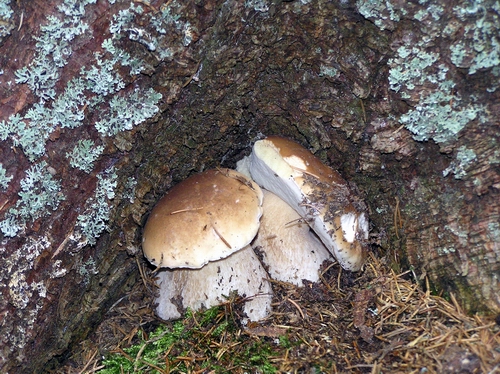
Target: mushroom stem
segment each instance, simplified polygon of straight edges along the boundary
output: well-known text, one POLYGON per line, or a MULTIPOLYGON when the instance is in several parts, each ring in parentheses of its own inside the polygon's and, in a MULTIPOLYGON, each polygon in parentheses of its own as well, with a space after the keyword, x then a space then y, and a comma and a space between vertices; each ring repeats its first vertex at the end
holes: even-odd
POLYGON ((208 308, 224 303, 232 292, 236 292, 241 296, 245 296, 246 298, 243 310, 251 321, 261 320, 267 316, 271 309, 272 290, 270 284, 267 280, 268 274, 264 269, 250 246, 248 246, 224 259, 209 263, 200 269, 165 269, 158 272, 157 283, 159 287, 159 295, 156 299, 158 316, 165 320, 180 318, 187 308, 197 311, 203 308, 208 308))
POLYGON ((257 236, 252 245, 255 251, 260 253, 260 257, 272 279, 297 285, 303 287, 303 280, 314 282, 319 281, 319 273, 322 263, 326 260, 333 260, 331 254, 294 209, 276 195, 266 190, 262 190, 264 194, 263 209, 264 213, 261 219, 261 225, 257 236))

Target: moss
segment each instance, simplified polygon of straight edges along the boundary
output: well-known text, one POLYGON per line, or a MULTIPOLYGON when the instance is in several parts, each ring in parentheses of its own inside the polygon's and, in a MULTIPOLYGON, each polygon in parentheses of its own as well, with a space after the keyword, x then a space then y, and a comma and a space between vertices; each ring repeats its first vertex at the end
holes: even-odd
POLYGON ((188 311, 183 319, 167 325, 161 325, 151 332, 148 337, 143 331, 138 333, 136 339, 137 343, 116 353, 109 354, 103 361, 103 366, 97 373, 102 374, 111 374, 141 372, 149 372, 161 370, 176 372, 187 372, 191 369, 189 361, 177 359, 181 356, 188 357, 196 349, 203 352, 203 367, 206 372, 229 373, 240 369, 246 372, 265 373, 275 373, 279 371, 272 359, 278 350, 290 349, 294 345, 300 345, 291 341, 288 336, 282 336, 271 343, 266 339, 251 341, 247 341, 243 335, 237 337, 231 347, 241 347, 241 349, 236 349, 229 354, 225 354, 212 342, 230 338, 238 331, 234 318, 221 318, 221 307, 215 307, 208 310, 194 313, 188 311), (196 348, 192 345, 195 340, 196 348))
POLYGON ((488 312, 484 305, 478 299, 479 295, 478 290, 470 285, 466 276, 461 276, 458 274, 452 274, 448 265, 444 265, 439 272, 436 279, 430 279, 429 281, 432 293, 438 295, 451 302, 452 300, 451 293, 455 299, 458 294, 460 297, 460 303, 462 308, 471 314, 488 312))

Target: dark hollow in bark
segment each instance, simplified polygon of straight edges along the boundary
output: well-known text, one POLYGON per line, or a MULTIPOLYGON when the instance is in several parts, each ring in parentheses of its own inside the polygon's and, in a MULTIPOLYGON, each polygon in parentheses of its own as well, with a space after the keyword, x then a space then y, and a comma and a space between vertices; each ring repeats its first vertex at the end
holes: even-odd
POLYGON ((100 1, 79 6, 66 2, 22 1, 9 3, 13 13, 4 16, 0 24, 0 219, 5 229, 1 237, 0 300, 0 368, 2 372, 39 372, 65 355, 97 325, 106 311, 139 279, 136 261, 143 261, 140 246, 141 228, 149 211, 166 190, 193 173, 218 166, 231 167, 247 153, 255 140, 274 133, 299 141, 353 183, 369 207, 373 234, 382 252, 399 270, 411 267, 422 282, 427 277, 435 292, 453 293, 468 312, 498 313, 500 268, 500 187, 498 58, 491 43, 499 37, 480 20, 487 20, 498 29, 498 15, 491 9, 461 11, 467 6, 459 2, 426 8, 412 3, 389 9, 383 3, 370 7, 368 2, 291 1, 241 1, 199 1, 135 3, 100 1), (82 115, 74 124, 58 123, 52 110, 63 95, 78 77, 82 80, 81 96, 73 111, 82 115), (72 166, 68 155, 83 138, 102 148, 86 171, 72 166), (41 177, 28 187, 27 174, 36 165, 42 168, 41 177), (84 217, 101 227, 94 237, 83 227, 84 217), (14 235, 6 235, 9 216, 22 226, 14 235), (116 126, 126 123, 128 127, 113 131, 112 119, 121 116, 116 126), (113 103, 118 97, 129 101, 114 111, 113 103), (50 45, 44 35, 58 45, 44 55, 41 51, 50 45), (38 144, 46 145, 39 154, 34 150, 38 144), (71 29, 57 40, 58 31, 71 29), (107 118, 107 129, 98 126, 107 118), (34 210, 42 195, 41 209, 34 210), (54 190, 48 181, 56 181, 54 190))

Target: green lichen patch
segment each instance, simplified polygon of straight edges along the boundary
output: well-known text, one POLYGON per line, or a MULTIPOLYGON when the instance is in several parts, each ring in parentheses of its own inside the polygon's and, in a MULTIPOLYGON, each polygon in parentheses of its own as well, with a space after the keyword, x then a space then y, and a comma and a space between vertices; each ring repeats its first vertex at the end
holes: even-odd
POLYGON ((37 219, 51 214, 51 211, 56 210, 60 202, 64 199, 64 195, 60 192, 61 188, 60 182, 54 179, 46 162, 44 161, 34 165, 26 171, 26 176, 20 182, 21 189, 18 193, 19 199, 14 207, 9 210, 5 218, 0 223, 0 229, 5 236, 13 237, 26 227, 27 224, 37 219))
POLYGON ((0 46, 3 38, 9 35, 14 28, 14 24, 11 19, 14 12, 10 6, 10 0, 1 0, 0 3, 0 46))
MULTIPOLYGON (((22 84, 27 84, 34 93, 43 100, 54 99, 56 95, 55 86, 60 76, 60 69, 66 65, 72 53, 71 41, 88 30, 88 24, 82 21, 84 13, 80 12, 73 12, 72 17, 61 19, 52 15, 47 16, 47 24, 40 26, 40 35, 36 37, 36 54, 30 65, 19 69, 16 73, 17 78, 15 83, 22 84)), ((76 7, 71 7, 72 0, 67 0, 59 7, 63 12, 67 12, 67 9, 76 7)), ((83 7, 90 3, 95 3, 95 0, 87 0, 79 3, 79 7, 83 12, 83 7)))
POLYGON ((471 149, 469 149, 465 146, 461 146, 458 150, 455 159, 448 168, 443 171, 443 175, 446 176, 451 173, 453 173, 456 179, 461 179, 467 175, 467 171, 470 166, 474 164, 477 159, 476 153, 471 149))
POLYGON ((448 78, 450 69, 444 64, 440 62, 436 67, 436 62, 442 60, 442 56, 426 47, 424 42, 419 42, 416 46, 409 48, 402 46, 397 51, 397 57, 390 59, 389 64, 391 68, 389 74, 389 80, 390 88, 396 92, 400 92, 402 97, 410 100, 415 103, 408 112, 400 116, 399 122, 404 125, 414 134, 414 140, 425 141, 431 139, 438 143, 447 143, 456 140, 458 133, 464 129, 468 124, 477 119, 485 120, 486 109, 473 97, 463 98, 453 93, 457 83, 448 78))
POLYGON ((122 131, 129 130, 151 117, 159 111, 158 102, 163 96, 151 89, 144 92, 136 91, 125 97, 114 96, 109 103, 110 110, 103 120, 96 122, 95 127, 101 133, 108 136, 112 136, 122 131))
POLYGON ((97 146, 91 139, 79 140, 77 144, 72 151, 67 153, 66 157, 70 159, 70 165, 74 167, 89 173, 93 170, 94 166, 94 162, 98 159, 102 152, 105 147, 101 145, 97 146))
POLYGON ((1 163, 0 164, 0 187, 4 189, 7 189, 8 186, 13 177, 14 176, 8 176, 6 175, 6 171, 1 163))
POLYGON ((498 30, 500 29, 500 6, 498 1, 479 0, 455 6, 453 10, 457 18, 464 22, 464 27, 459 32, 463 34, 450 47, 452 63, 461 68, 468 68, 470 75, 475 73, 479 70, 489 68, 500 65, 500 38, 498 30))
POLYGON ((50 112, 46 110, 42 104, 38 103, 28 110, 27 114, 23 117, 18 114, 12 115, 7 122, 3 121, 0 124, 0 140, 10 139, 15 147, 21 147, 27 158, 32 162, 41 157, 45 152, 45 144, 49 136, 54 129, 50 112))
POLYGON ((376 26, 383 30, 387 28, 392 29, 395 22, 400 21, 407 13, 406 9, 391 1, 373 0, 359 0, 355 2, 359 12, 366 18, 373 19, 376 26))
POLYGON ((390 1, 357 1, 357 7, 361 14, 372 21, 382 29, 386 28, 397 29, 402 20, 411 21, 411 25, 400 27, 404 35, 410 28, 416 32, 402 39, 394 51, 394 55, 388 62, 390 88, 411 104, 411 109, 398 120, 414 134, 414 138, 419 141, 433 140, 439 143, 454 143, 457 139, 457 135, 475 120, 484 123, 492 120, 488 114, 489 110, 480 103, 486 92, 477 92, 475 96, 470 94, 456 95, 455 91, 461 91, 466 82, 460 80, 455 67, 468 68, 469 74, 474 74, 481 70, 497 67, 500 63, 500 45, 498 33, 500 26, 497 2, 492 1, 460 2, 453 7, 446 8, 428 1, 419 1, 419 3, 401 3, 390 1))
POLYGON ((472 121, 484 114, 485 109, 483 105, 471 103, 467 105, 462 104, 460 98, 451 95, 442 91, 434 91, 423 97, 415 108, 410 110, 399 118, 400 123, 406 126, 414 135, 414 139, 420 141, 425 141, 432 139, 438 143, 443 143, 452 141, 457 139, 458 134, 472 121))
MULTIPOLYGON (((61 129, 70 135, 78 128, 73 145, 65 143, 64 148, 70 149, 65 156, 70 167, 80 169, 89 174, 94 171, 95 162, 102 154, 103 146, 95 144, 95 129, 104 137, 114 136, 120 132, 129 130, 150 118, 159 111, 158 105, 162 95, 151 88, 143 91, 139 86, 129 92, 125 89, 132 76, 141 73, 143 62, 113 43, 118 40, 126 38, 135 18, 143 13, 142 7, 133 4, 126 10, 117 10, 114 19, 120 26, 111 23, 109 33, 112 37, 105 39, 103 46, 104 52, 96 52, 93 59, 86 58, 91 64, 77 68, 73 66, 68 77, 67 65, 74 56, 73 45, 76 38, 91 38, 91 29, 85 21, 87 16, 85 11, 95 0, 78 1, 66 0, 56 6, 57 12, 46 17, 46 21, 35 35, 35 55, 29 64, 15 72, 17 85, 26 85, 38 97, 38 101, 0 122, 0 141, 9 142, 15 147, 19 147, 31 164, 47 157, 47 147, 49 139, 54 142, 56 149, 61 129), (66 83, 61 86, 60 79, 64 74, 66 83), (119 67, 129 67, 128 75, 122 73, 127 72, 119 67), (96 118, 92 116, 97 111, 101 114, 96 118)), ((31 216, 23 218, 24 212, 15 209, 4 215, 1 225, 4 234, 11 237, 24 228, 26 222, 37 219, 31 216)), ((103 217, 105 208, 96 206, 96 217, 103 217)), ((86 234, 103 232, 95 227, 85 231, 86 234)), ((99 219, 92 224, 88 223, 87 227, 94 225, 101 227, 104 223, 99 219)), ((7 177, 2 178, 2 187, 7 185, 7 177)), ((54 196, 62 196, 65 192, 61 191, 54 196)), ((173 15, 167 22, 175 22, 173 15)), ((39 164, 46 166, 46 160, 39 164)), ((29 192, 21 191, 25 196, 29 192)), ((90 241, 95 244, 95 238, 90 241)))
POLYGON ((115 64, 119 61, 116 55, 110 59, 102 59, 100 53, 96 53, 95 56, 96 64, 92 66, 87 70, 83 67, 81 73, 85 78, 86 86, 90 91, 97 95, 98 98, 102 98, 115 93, 121 90, 125 87, 125 83, 118 72, 115 68, 115 64))
POLYGON ((80 237, 84 245, 88 244, 92 245, 96 243, 97 239, 107 227, 107 223, 110 216, 110 210, 109 206, 110 202, 115 196, 115 190, 117 183, 117 176, 114 170, 111 169, 97 175, 98 181, 94 196, 89 199, 86 203, 84 212, 77 217, 77 223, 75 229, 75 236, 80 237))
POLYGON ((405 46, 398 47, 397 53, 398 57, 389 61, 389 63, 392 67, 389 74, 389 83, 392 90, 398 92, 402 89, 409 90, 413 90, 416 85, 423 85, 428 78, 425 74, 425 69, 429 67, 438 60, 439 55, 434 52, 428 52, 417 47, 410 48, 405 46))

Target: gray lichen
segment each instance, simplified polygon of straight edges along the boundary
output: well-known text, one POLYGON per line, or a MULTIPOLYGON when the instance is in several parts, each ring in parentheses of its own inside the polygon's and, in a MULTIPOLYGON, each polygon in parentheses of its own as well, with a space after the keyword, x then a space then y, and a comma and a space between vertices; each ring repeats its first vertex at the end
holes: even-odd
POLYGON ((14 25, 11 21, 12 16, 14 11, 10 8, 10 0, 1 0, 0 3, 0 45, 4 37, 9 35, 12 30, 14 29, 14 25))
MULTIPOLYGON (((141 72, 140 61, 114 46, 113 41, 121 38, 128 33, 128 29, 135 16, 142 13, 142 8, 131 3, 128 9, 118 11, 110 27, 111 38, 106 39, 103 45, 106 55, 96 53, 94 65, 88 67, 82 66, 79 74, 70 79, 62 93, 57 94, 55 86, 72 53, 70 42, 90 31, 88 25, 83 21, 86 5, 95 3, 95 0, 76 2, 72 0, 66 0, 56 8, 60 11, 60 16, 47 16, 47 23, 40 28, 40 35, 36 37, 36 53, 31 63, 16 72, 16 84, 26 84, 41 100, 27 109, 24 115, 18 113, 0 122, 0 141, 11 141, 13 146, 21 148, 29 161, 33 162, 45 155, 47 142, 52 133, 58 128, 74 129, 84 125, 92 113, 89 109, 98 107, 102 114, 101 119, 93 125, 104 136, 113 136, 123 131, 129 130, 156 114, 159 109, 157 105, 162 95, 151 89, 144 91, 137 89, 130 93, 123 92, 125 87, 124 79, 117 73, 116 65, 129 66, 131 76, 141 72)), ((11 209, 0 223, 0 228, 5 235, 12 236, 24 228, 27 222, 39 217, 19 208, 30 195, 25 185, 19 194, 21 198, 16 208, 11 209)), ((76 142, 72 151, 67 153, 70 165, 90 173, 95 162, 102 153, 103 146, 94 146, 87 141, 76 142)), ((52 208, 57 207, 39 191, 39 201, 43 201, 52 208)), ((103 206, 96 207, 96 215, 103 218, 103 206)), ((37 166, 37 172, 49 166, 44 161, 37 166)), ((85 235, 102 232, 102 230, 93 229, 85 231, 85 235)), ((2 187, 7 183, 7 179, 2 179, 2 187)), ((95 244, 95 237, 88 241, 95 244)), ((95 223, 102 227, 102 221, 95 223)), ((173 17, 167 21, 174 22, 173 17)), ((61 197, 61 193, 53 195, 61 197)))
POLYGON ((8 176, 6 175, 6 171, 1 163, 0 164, 0 187, 4 189, 7 189, 10 181, 12 180, 13 176, 8 176))
POLYGON ((500 3, 497 1, 474 1, 453 8, 455 15, 462 21, 467 23, 464 26, 464 36, 459 40, 450 46, 452 63, 458 67, 469 68, 469 74, 473 74, 480 70, 500 65, 500 38, 499 34, 500 22, 500 3))
POLYGON ((485 109, 483 105, 471 103, 467 105, 463 105, 459 97, 442 90, 436 90, 422 97, 417 106, 399 117, 399 122, 414 134, 414 139, 420 141, 425 141, 432 139, 438 143, 442 143, 457 139, 458 134, 472 121, 485 115, 485 109))
POLYGON ((469 68, 469 74, 474 74, 480 69, 492 68, 499 65, 500 61, 499 35, 500 21, 498 13, 498 2, 487 1, 461 2, 453 8, 454 17, 442 23, 441 18, 444 11, 443 7, 428 1, 420 1, 421 6, 411 3, 400 3, 392 1, 358 0, 356 4, 361 14, 373 21, 382 29, 388 28, 393 29, 398 21, 403 18, 420 21, 422 35, 420 39, 410 45, 403 45, 398 48, 393 58, 389 60, 389 81, 391 89, 400 93, 403 98, 410 99, 415 103, 409 111, 399 119, 414 135, 415 139, 420 141, 432 139, 439 143, 456 141, 458 133, 474 120, 483 122, 488 119, 486 110, 473 96, 463 97, 453 94, 453 89, 456 83, 450 80, 449 67, 444 64, 435 65, 435 61, 446 61, 447 55, 457 67, 469 68), (463 38, 455 38, 459 41, 450 45, 448 50, 441 50, 435 47, 442 44, 438 41, 445 36, 457 35, 462 29, 464 34, 463 38))
MULTIPOLYGON (((37 52, 30 66, 24 67, 16 72, 16 83, 21 84, 27 84, 32 91, 43 100, 47 100, 54 99, 56 94, 54 87, 60 76, 60 69, 66 65, 72 52, 71 45, 71 41, 88 30, 88 25, 81 20, 83 14, 77 16, 69 17, 63 20, 51 15, 47 17, 48 22, 40 28, 41 32, 40 36, 36 37, 37 42, 36 47, 37 52)), ((83 6, 89 3, 94 3, 95 0, 81 2, 83 6)))
POLYGON ((0 281, 8 286, 9 294, 9 300, 0 301, 0 306, 5 307, 4 303, 8 302, 15 306, 15 314, 24 321, 23 326, 19 325, 13 328, 8 324, 9 318, 2 318, 0 321, 0 327, 4 333, 3 340, 8 336, 9 345, 13 350, 22 349, 30 337, 30 331, 34 324, 38 314, 43 304, 47 291, 44 282, 36 280, 28 280, 26 274, 34 268, 36 260, 42 253, 45 250, 51 246, 48 237, 42 236, 40 237, 30 237, 24 245, 9 255, 3 254, 6 248, 0 245, 0 251, 3 255, 4 262, 2 272, 0 272, 0 281))
POLYGON ((70 160, 70 165, 74 167, 89 173, 93 170, 94 166, 94 162, 98 159, 102 152, 104 148, 102 145, 98 146, 90 139, 80 140, 70 153, 69 151, 66 155, 70 160))
POLYGON ((500 45, 500 25, 499 2, 489 0, 459 1, 451 8, 446 9, 440 4, 426 0, 421 0, 417 3, 403 3, 390 0, 358 0, 356 4, 360 13, 372 21, 381 29, 396 29, 401 20, 413 22, 416 31, 405 31, 405 25, 401 29, 404 36, 396 43, 392 58, 388 59, 390 88, 409 104, 408 110, 396 119, 413 134, 413 138, 418 141, 433 141, 439 144, 443 152, 450 152, 454 148, 461 147, 454 153, 456 157, 442 174, 454 173, 456 179, 464 179, 475 164, 481 163, 483 158, 492 157, 489 153, 470 155, 460 143, 459 138, 471 125, 484 126, 495 121, 492 108, 484 104, 489 93, 496 91, 499 85, 500 45), (462 86, 467 85, 457 73, 457 68, 468 69, 468 75, 480 74, 489 75, 490 87, 483 91, 464 90, 462 86))
MULTIPOLYGON (((422 0, 410 2, 390 0, 358 0, 356 4, 359 12, 382 30, 391 30, 389 47, 388 78, 391 99, 401 104, 396 120, 410 133, 425 157, 434 158, 430 163, 428 158, 424 163, 434 167, 417 171, 426 177, 408 176, 409 181, 402 182, 412 190, 411 197, 406 200, 402 213, 408 217, 405 244, 405 251, 411 264, 420 267, 438 289, 454 291, 469 311, 476 311, 484 307, 498 310, 499 298, 493 295, 498 291, 499 282, 493 269, 498 252, 493 239, 498 215, 494 207, 498 190, 498 168, 491 166, 498 163, 498 132, 494 132, 498 119, 498 89, 500 85, 500 3, 495 0, 459 0, 445 6, 445 1, 422 0), (426 253, 419 249, 431 242, 436 252, 426 253), (481 201, 473 201, 474 194, 482 197, 481 201), (450 280, 442 279, 449 273, 450 280), (432 143, 437 144, 439 151, 434 148, 432 143)), ((415 162, 411 162, 416 170, 420 168, 415 162)))
POLYGON ((101 235, 103 231, 107 229, 107 222, 110 216, 109 201, 115 197, 115 190, 117 183, 117 176, 112 168, 98 175, 98 181, 94 196, 87 201, 84 212, 77 217, 76 234, 81 235, 84 245, 88 244, 92 245, 96 243, 97 238, 101 235))
POLYGON ((254 9, 255 11, 262 12, 267 12, 269 9, 269 2, 265 0, 246 0, 245 3, 245 7, 254 9))
MULTIPOLYGON (((39 312, 47 306, 47 285, 50 280, 64 277, 69 273, 68 264, 57 258, 44 268, 43 276, 34 275, 37 261, 47 253, 58 254, 63 251, 74 255, 86 245, 94 245, 108 227, 118 176, 103 154, 104 145, 112 144, 111 137, 137 126, 159 112, 159 105, 162 95, 152 89, 141 89, 141 73, 150 67, 134 49, 129 54, 123 50, 119 41, 129 37, 136 17, 142 14, 135 2, 129 0, 130 15, 119 18, 125 2, 112 2, 110 13, 117 15, 111 24, 114 30, 104 30, 106 34, 101 52, 86 57, 81 65, 74 55, 79 52, 74 41, 94 39, 90 23, 95 9, 89 10, 95 0, 64 0, 57 5, 41 26, 33 30, 25 23, 20 33, 28 28, 33 36, 34 56, 16 71, 7 71, 8 67, 2 67, 2 77, 14 77, 5 84, 15 90, 17 84, 29 89, 35 98, 33 103, 28 102, 13 112, 0 114, 0 142, 3 149, 11 151, 21 162, 0 165, 0 188, 10 193, 7 207, 0 217, 1 244, 0 253, 5 261, 0 277, 3 285, 0 300, 0 311, 4 317, 0 321, 0 327, 4 333, 0 340, 8 349, 0 360, 0 368, 9 358, 22 362, 26 345, 31 341, 39 312), (53 230, 58 224, 56 214, 60 217, 62 205, 66 209, 77 184, 66 185, 62 178, 84 184, 87 200, 78 201, 74 207, 77 213, 65 224, 67 238, 59 238, 53 230), (75 177, 75 168, 83 170, 89 175, 75 177), (13 182, 14 175, 21 175, 21 181, 13 182), (23 320, 23 326, 16 326, 15 320, 23 320), (45 230, 43 235, 37 232, 40 226, 45 230), (63 152, 48 152, 63 148, 63 152), (122 22, 117 29, 113 23, 122 22), (95 191, 87 190, 95 184, 95 191)), ((13 28, 13 14, 8 1, 0 0, 0 45, 13 28)), ((172 56, 172 44, 162 38, 156 52, 161 56, 172 56)), ((98 270, 88 260, 78 270, 88 280, 98 270)), ((190 25, 179 20, 183 43, 190 43, 190 25)), ((168 9, 171 17, 167 22, 175 22, 175 0, 168 9)), ((168 31, 168 26, 163 18, 159 17, 156 23, 168 31)), ((182 41, 175 48, 183 48, 182 41)), ((161 37, 171 37, 168 32, 161 37)), ((15 20, 19 25, 19 14, 15 20)))
POLYGON ((18 192, 19 198, 15 206, 9 210, 5 219, 0 222, 0 229, 5 236, 13 237, 25 228, 28 220, 32 221, 50 214, 52 210, 56 210, 60 202, 64 199, 64 195, 60 191, 61 189, 60 182, 54 179, 47 168, 47 162, 43 161, 34 165, 26 171, 26 177, 20 181, 21 190, 18 192))
POLYGON ((113 136, 120 132, 131 129, 157 113, 160 108, 156 105, 162 96, 161 94, 157 93, 152 89, 145 91, 136 91, 126 97, 113 97, 109 103, 110 109, 109 113, 103 120, 96 122, 95 127, 101 133, 108 136, 113 136))
POLYGON ((443 171, 443 176, 447 176, 449 173, 453 173, 456 179, 461 179, 467 175, 467 170, 477 159, 476 153, 472 150, 462 145, 458 150, 455 160, 451 163, 449 167, 443 171))

